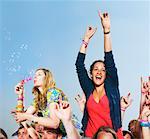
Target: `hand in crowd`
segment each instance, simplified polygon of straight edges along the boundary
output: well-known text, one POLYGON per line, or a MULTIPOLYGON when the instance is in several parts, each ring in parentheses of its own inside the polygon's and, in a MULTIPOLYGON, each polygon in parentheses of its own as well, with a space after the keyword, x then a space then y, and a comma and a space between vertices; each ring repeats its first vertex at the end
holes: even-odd
POLYGON ((87 43, 89 43, 90 38, 94 35, 97 29, 98 28, 95 28, 91 26, 89 26, 89 28, 88 26, 84 35, 83 40, 87 43))
POLYGON ((147 94, 149 92, 150 94, 150 77, 148 77, 148 81, 143 81, 143 78, 141 76, 141 91, 143 94, 147 94))
POLYGON ((15 87, 14 89, 16 94, 18 95, 22 95, 24 91, 24 86, 23 82, 19 82, 15 87))
POLYGON ((70 121, 71 119, 71 107, 68 101, 59 101, 59 103, 57 107, 58 108, 54 110, 55 113, 57 117, 63 121, 70 121))
POLYGON ((143 79, 141 76, 141 100, 140 104, 141 102, 140 107, 140 111, 142 111, 144 105, 150 105, 150 78, 149 76, 147 81, 143 81, 143 79))
POLYGON ((150 105, 150 93, 149 91, 146 95, 146 97, 145 101, 146 105, 150 105))
POLYGON ((109 32, 110 30, 110 18, 108 13, 107 12, 103 13, 102 14, 99 10, 98 12, 99 16, 100 17, 103 28, 104 32, 109 32))
POLYGON ((14 119, 15 119, 17 123, 19 123, 23 121, 27 120, 27 118, 28 114, 26 113, 17 112, 15 113, 14 114, 14 119))
POLYGON ((81 112, 85 111, 84 110, 85 105, 86 101, 86 98, 84 93, 83 92, 82 97, 78 94, 75 98, 75 99, 77 102, 80 108, 81 112))
POLYGON ((149 121, 150 123, 150 106, 146 105, 145 104, 141 113, 141 119, 145 121, 149 121))
POLYGON ((121 97, 121 102, 120 100, 121 104, 121 108, 125 110, 131 105, 131 104, 133 100, 129 97, 131 96, 129 92, 127 96, 125 96, 121 97))

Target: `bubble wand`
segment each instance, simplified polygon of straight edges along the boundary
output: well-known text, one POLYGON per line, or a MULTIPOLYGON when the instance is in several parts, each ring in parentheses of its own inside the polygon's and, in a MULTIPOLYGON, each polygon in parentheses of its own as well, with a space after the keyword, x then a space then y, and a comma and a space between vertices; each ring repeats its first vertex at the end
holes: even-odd
POLYGON ((23 87, 24 89, 24 84, 33 79, 31 78, 33 77, 27 77, 29 78, 25 78, 25 79, 21 81, 21 86, 17 88, 18 93, 16 94, 18 95, 17 102, 16 111, 19 112, 24 112, 24 92, 23 87))

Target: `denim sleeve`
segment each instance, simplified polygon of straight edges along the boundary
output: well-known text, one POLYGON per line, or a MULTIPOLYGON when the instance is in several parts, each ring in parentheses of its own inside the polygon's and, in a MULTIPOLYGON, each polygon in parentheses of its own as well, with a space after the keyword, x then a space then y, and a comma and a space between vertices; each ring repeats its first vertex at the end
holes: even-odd
POLYGON ((118 79, 117 68, 116 68, 113 56, 112 51, 108 52, 105 52, 104 60, 106 71, 107 80, 108 78, 112 83, 113 84, 116 86, 120 85, 119 84, 118 79))
POLYGON ((79 52, 77 58, 75 65, 76 65, 76 69, 80 85, 81 85, 81 87, 83 90, 86 96, 86 97, 90 95, 90 94, 94 89, 93 83, 92 82, 88 75, 87 70, 86 70, 84 62, 85 58, 85 54, 79 52))

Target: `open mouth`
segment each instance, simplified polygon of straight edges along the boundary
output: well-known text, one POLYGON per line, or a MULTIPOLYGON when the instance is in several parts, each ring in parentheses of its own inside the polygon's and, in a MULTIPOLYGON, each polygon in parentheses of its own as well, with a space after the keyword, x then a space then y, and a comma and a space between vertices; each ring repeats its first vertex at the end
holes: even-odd
POLYGON ((102 79, 102 76, 99 75, 95 77, 97 78, 95 79, 100 79, 98 80, 102 79))

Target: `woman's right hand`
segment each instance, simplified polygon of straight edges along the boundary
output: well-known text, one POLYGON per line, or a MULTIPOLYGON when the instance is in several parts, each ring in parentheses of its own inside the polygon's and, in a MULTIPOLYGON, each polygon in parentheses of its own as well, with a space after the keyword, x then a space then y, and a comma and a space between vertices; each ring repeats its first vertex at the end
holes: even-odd
POLYGON ((95 28, 91 26, 87 27, 87 29, 83 38, 84 41, 88 43, 90 39, 95 33, 97 29, 98 28, 95 28))
POLYGON ((20 82, 15 86, 14 90, 17 95, 22 95, 24 91, 24 84, 21 82, 20 82))

